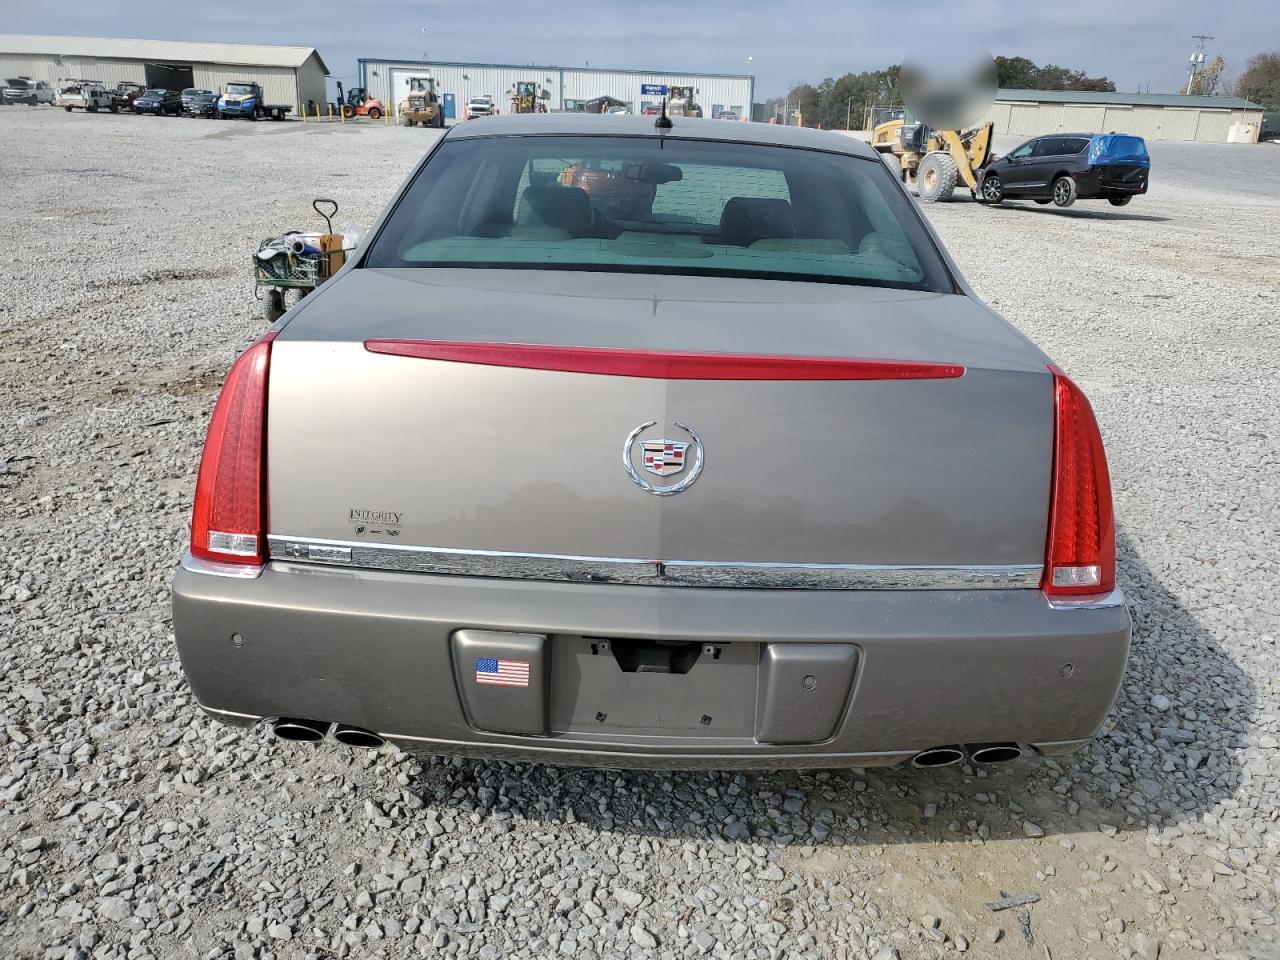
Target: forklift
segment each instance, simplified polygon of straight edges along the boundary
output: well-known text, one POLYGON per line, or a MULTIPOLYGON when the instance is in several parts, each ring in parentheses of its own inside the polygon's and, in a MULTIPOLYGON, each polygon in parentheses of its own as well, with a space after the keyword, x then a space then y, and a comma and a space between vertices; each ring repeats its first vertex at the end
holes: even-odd
POLYGON ((336 81, 338 97, 335 107, 337 112, 345 119, 351 119, 357 116, 366 116, 373 120, 381 119, 385 111, 382 103, 379 99, 368 97, 366 88, 360 87, 350 88, 344 100, 344 89, 341 81, 336 81))

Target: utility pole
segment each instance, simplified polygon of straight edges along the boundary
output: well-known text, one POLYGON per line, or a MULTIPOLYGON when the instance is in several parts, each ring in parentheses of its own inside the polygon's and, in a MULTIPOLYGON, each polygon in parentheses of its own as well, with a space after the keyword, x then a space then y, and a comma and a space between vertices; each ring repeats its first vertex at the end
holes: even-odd
POLYGON ((1207 35, 1193 35, 1191 39, 1196 42, 1189 59, 1188 81, 1184 95, 1192 95, 1197 70, 1203 67, 1205 60, 1204 46, 1206 41, 1214 39, 1214 37, 1207 35))

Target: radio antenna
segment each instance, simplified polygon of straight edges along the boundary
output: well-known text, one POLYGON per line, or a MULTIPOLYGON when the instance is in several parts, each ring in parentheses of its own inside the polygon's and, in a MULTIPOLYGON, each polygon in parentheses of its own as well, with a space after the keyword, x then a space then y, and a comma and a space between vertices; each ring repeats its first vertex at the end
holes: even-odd
POLYGON ((662 101, 659 115, 654 125, 659 131, 673 129, 673 124, 667 113, 667 96, 664 95, 662 101))

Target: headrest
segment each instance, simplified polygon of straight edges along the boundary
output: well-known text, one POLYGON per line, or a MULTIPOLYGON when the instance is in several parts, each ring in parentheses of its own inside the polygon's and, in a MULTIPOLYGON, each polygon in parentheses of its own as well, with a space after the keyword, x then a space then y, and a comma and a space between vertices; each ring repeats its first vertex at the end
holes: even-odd
POLYGON ((594 220, 591 202, 587 192, 580 188, 557 185, 529 185, 521 197, 516 223, 522 227, 551 227, 565 230, 572 236, 583 236, 591 233, 594 220))
POLYGON ((722 243, 743 246, 748 246, 759 240, 775 238, 793 238, 796 232, 794 213, 791 204, 786 199, 734 197, 725 204, 720 221, 720 238, 722 243))

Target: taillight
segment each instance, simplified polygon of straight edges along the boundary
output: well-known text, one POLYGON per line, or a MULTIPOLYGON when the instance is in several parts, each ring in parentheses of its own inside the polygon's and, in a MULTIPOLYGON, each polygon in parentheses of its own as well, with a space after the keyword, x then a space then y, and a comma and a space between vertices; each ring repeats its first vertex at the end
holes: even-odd
POLYGON ((267 383, 271 346, 276 334, 269 331, 236 360, 228 374, 211 417, 198 475, 191 528, 190 552, 194 557, 228 563, 257 564, 265 563, 265 479, 267 383))
POLYGON ((1047 552, 1042 589, 1050 599, 1109 594, 1115 587, 1115 533, 1109 474, 1100 432, 1090 404, 1078 387, 1057 366, 1049 365, 1053 375, 1056 408, 1054 456, 1047 552))

